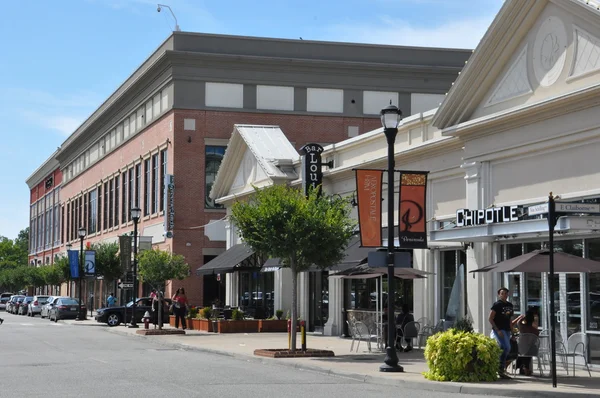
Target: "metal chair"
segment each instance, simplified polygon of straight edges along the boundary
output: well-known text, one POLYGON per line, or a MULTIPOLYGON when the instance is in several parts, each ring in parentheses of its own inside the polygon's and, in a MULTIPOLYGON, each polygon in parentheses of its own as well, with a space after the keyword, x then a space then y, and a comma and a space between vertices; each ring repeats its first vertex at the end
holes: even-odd
POLYGON ((374 336, 376 339, 376 335, 372 335, 371 332, 365 323, 359 321, 355 321, 355 330, 357 334, 358 343, 357 346, 357 353, 359 348, 360 342, 362 340, 366 341, 369 353, 370 351, 371 353, 371 340, 374 336))
MULTIPOLYGON (((538 368, 541 378, 543 375, 542 366, 542 362, 540 358, 540 340, 538 336, 534 334, 530 333, 523 333, 519 335, 517 342, 518 346, 518 352, 517 359, 520 357, 526 357, 537 358, 538 368)), ((513 364, 513 374, 517 373, 516 372, 516 366, 517 360, 513 364)))
POLYGON ((398 333, 396 337, 396 346, 400 341, 400 345, 403 349, 408 348, 408 341, 406 340, 411 340, 415 338, 418 338, 420 329, 420 323, 412 321, 414 322, 409 322, 401 329, 402 333, 398 333), (406 343, 406 347, 405 346, 406 343))
POLYGON ((355 341, 358 335, 355 330, 354 321, 345 320, 348 327, 348 332, 350 336, 352 339, 351 347, 350 351, 352 352, 354 344, 355 341))
POLYGON ((421 346, 426 344, 427 338, 433 334, 433 327, 431 321, 425 317, 421 317, 417 321, 421 327, 419 333, 417 337, 417 347, 421 349, 421 346))
POLYGON ((557 349, 557 356, 561 356, 567 360, 567 375, 568 373, 568 358, 573 358, 573 376, 575 376, 575 361, 576 357, 581 357, 585 365, 589 375, 591 378, 591 373, 588 365, 587 358, 587 349, 588 345, 587 336, 583 333, 574 333, 568 338, 567 345, 567 350, 561 342, 557 342, 557 347, 560 347, 561 350, 557 349))

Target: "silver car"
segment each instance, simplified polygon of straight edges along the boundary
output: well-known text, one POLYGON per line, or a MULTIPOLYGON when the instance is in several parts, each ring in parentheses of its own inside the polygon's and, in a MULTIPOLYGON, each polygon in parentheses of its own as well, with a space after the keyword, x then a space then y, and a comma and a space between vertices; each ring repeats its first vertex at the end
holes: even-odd
POLYGON ((27 312, 27 315, 33 317, 37 314, 41 314, 41 310, 43 305, 47 302, 50 297, 51 296, 43 295, 37 295, 33 297, 33 301, 29 304, 27 312))

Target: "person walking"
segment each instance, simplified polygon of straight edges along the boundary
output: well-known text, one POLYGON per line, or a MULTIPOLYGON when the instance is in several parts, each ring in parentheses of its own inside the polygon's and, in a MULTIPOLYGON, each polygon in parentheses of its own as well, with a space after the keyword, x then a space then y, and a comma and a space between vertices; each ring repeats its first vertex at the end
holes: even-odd
POLYGON ((513 321, 511 319, 514 313, 513 307, 512 303, 508 302, 508 297, 509 291, 506 287, 502 287, 497 291, 498 299, 492 306, 489 316, 489 321, 492 327, 492 336, 496 339, 502 350, 499 360, 499 368, 498 373, 500 378, 505 379, 510 379, 505 370, 506 362, 511 350, 511 332, 513 324, 519 321, 522 318, 518 318, 513 321))
POLYGON ((188 299, 186 297, 184 288, 179 288, 176 292, 172 299, 173 305, 173 311, 175 315, 175 328, 179 328, 179 321, 181 320, 182 329, 184 330, 187 328, 186 319, 185 315, 188 303, 188 299))
POLYGON ((116 302, 116 298, 114 297, 113 293, 110 293, 106 301, 107 301, 107 305, 108 307, 112 307, 115 306, 116 302))

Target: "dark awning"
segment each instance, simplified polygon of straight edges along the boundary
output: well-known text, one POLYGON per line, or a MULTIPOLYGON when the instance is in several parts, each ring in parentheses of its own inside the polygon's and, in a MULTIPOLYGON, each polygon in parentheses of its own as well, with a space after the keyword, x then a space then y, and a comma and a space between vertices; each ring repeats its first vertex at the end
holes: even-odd
POLYGON ((215 274, 233 272, 239 264, 254 254, 254 250, 253 250, 245 244, 241 243, 233 246, 212 260, 197 269, 197 275, 211 274, 215 274))
MULTIPOLYGON (((341 271, 367 262, 368 252, 375 250, 374 248, 360 247, 360 236, 353 236, 350 241, 345 251, 345 257, 340 263, 336 264, 326 270, 337 271, 341 271)), ((272 272, 278 270, 284 266, 279 258, 269 258, 263 265, 260 272, 272 272)), ((308 271, 313 272, 323 270, 319 267, 313 264, 308 271)))

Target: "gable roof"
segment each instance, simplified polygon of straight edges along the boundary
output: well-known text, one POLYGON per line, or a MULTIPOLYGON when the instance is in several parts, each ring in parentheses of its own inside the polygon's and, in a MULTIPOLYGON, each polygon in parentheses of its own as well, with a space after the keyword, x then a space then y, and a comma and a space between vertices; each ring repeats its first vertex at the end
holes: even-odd
POLYGON ((467 121, 472 114, 483 101, 513 55, 519 50, 522 40, 526 36, 548 4, 551 3, 596 24, 600 23, 600 0, 506 0, 499 12, 455 81, 433 119, 432 124, 441 129, 445 129, 467 121))
POLYGON ((251 151, 259 166, 268 178, 272 180, 282 179, 293 180, 299 178, 294 169, 294 163, 300 160, 298 153, 278 126, 260 125, 247 125, 235 124, 234 128, 224 157, 219 168, 210 196, 214 199, 227 196, 240 166, 246 149, 251 151))

